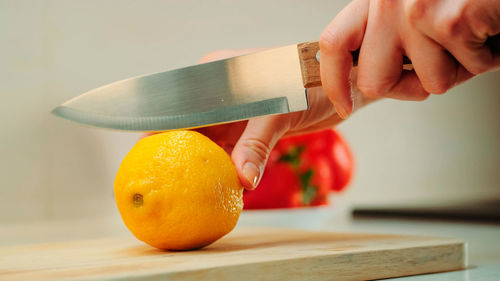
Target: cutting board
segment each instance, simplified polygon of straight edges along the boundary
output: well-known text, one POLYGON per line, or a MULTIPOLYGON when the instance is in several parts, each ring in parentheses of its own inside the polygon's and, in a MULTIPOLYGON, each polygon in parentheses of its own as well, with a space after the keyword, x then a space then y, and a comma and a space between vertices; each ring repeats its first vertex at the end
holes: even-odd
POLYGON ((361 280, 385 278, 462 269, 466 266, 466 248, 464 242, 452 239, 394 235, 315 232, 286 229, 252 229, 237 229, 215 243, 201 250, 172 252, 158 250, 140 242, 131 236, 114 238, 43 244, 12 246, 0 248, 0 280, 199 280, 288 280, 361 280))

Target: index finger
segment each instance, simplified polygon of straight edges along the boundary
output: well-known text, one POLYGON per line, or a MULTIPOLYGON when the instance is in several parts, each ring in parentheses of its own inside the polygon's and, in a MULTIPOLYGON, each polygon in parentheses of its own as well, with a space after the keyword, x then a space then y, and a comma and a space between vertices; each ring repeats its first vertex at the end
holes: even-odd
POLYGON ((361 46, 365 32, 368 14, 369 0, 355 0, 345 7, 325 29, 322 33, 319 43, 321 52, 320 55, 320 70, 322 85, 325 92, 334 106, 339 116, 344 119, 348 117, 352 112, 352 107, 350 73, 353 64, 351 52, 356 50, 361 46))

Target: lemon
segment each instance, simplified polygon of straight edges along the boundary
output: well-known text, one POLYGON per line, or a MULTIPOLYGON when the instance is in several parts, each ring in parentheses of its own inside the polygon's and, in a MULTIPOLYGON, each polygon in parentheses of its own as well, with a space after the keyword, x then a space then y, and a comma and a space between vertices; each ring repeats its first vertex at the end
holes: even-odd
POLYGON ((144 138, 133 147, 123 160, 117 173, 114 186, 114 193, 118 209, 127 228, 140 240, 157 248, 171 250, 184 250, 200 248, 212 243, 231 231, 235 227, 243 206, 242 195, 243 191, 235 168, 229 156, 223 149, 206 137, 194 131, 169 131, 144 138))

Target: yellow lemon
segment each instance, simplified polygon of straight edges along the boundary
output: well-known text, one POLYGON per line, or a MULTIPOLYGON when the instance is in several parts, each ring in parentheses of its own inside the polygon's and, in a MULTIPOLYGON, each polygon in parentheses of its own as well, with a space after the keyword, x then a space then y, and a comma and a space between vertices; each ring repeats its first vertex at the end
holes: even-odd
POLYGON ((194 131, 171 131, 147 137, 139 141, 124 158, 117 173, 114 186, 115 199, 122 218, 129 230, 140 240, 154 247, 171 250, 184 250, 200 248, 212 243, 231 231, 235 227, 243 206, 242 195, 243 191, 235 168, 229 156, 223 149, 206 137, 194 131))

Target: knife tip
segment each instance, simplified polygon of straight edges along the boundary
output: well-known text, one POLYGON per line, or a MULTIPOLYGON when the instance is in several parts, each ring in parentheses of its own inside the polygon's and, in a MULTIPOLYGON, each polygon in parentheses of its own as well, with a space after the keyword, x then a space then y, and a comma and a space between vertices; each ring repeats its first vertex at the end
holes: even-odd
POLYGON ((63 116, 61 115, 62 107, 63 106, 58 106, 56 107, 50 111, 51 114, 62 118, 63 116))

